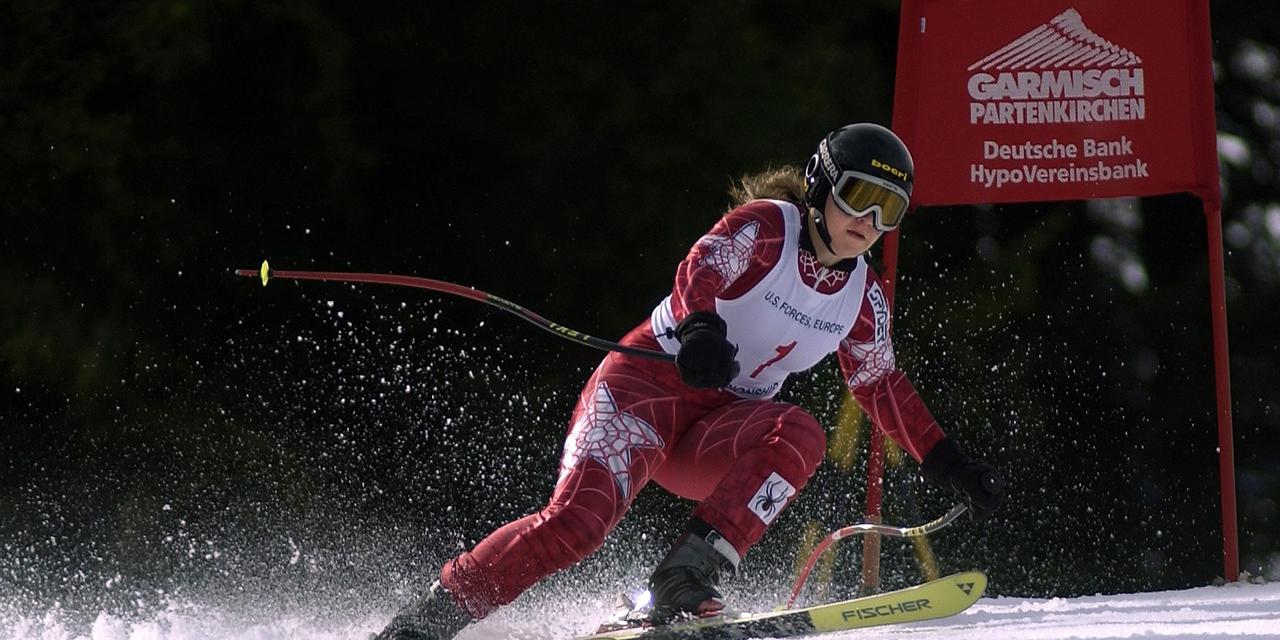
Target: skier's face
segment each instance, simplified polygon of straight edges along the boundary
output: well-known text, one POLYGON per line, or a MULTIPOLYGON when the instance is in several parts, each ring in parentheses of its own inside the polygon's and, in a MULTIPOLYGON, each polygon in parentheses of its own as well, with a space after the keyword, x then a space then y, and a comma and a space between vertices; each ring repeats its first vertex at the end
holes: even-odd
POLYGON ((842 259, 852 258, 865 253, 884 233, 874 226, 871 214, 858 217, 847 214, 836 205, 833 196, 828 195, 824 209, 824 221, 832 239, 831 245, 836 255, 842 259))

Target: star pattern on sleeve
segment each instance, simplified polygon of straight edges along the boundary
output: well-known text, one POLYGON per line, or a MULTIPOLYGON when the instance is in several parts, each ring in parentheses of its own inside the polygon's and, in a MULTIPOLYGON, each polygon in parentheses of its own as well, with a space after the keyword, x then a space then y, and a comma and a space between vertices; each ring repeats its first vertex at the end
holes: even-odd
POLYGON ((580 416, 574 423, 566 440, 558 483, 563 482, 571 470, 587 459, 595 460, 612 474, 624 500, 629 497, 631 490, 630 470, 633 450, 639 448, 662 449, 665 445, 663 439, 649 423, 633 414, 620 410, 607 384, 601 381, 597 386, 592 399, 580 416))
POLYGON ((847 383, 851 387, 870 385, 896 369, 896 359, 890 338, 878 342, 874 340, 865 342, 856 342, 848 338, 843 341, 843 346, 860 364, 849 378, 847 383))
POLYGON ((744 225, 731 235, 705 235, 698 243, 707 249, 699 264, 707 265, 718 273, 724 281, 722 290, 738 279, 750 265, 760 227, 759 222, 753 221, 744 225))

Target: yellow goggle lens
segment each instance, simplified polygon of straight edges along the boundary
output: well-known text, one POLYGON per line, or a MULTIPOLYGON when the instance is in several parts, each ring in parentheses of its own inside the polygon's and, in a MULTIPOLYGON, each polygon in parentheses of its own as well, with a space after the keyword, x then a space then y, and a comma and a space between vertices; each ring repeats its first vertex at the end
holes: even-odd
POLYGON ((835 194, 837 203, 847 214, 859 217, 866 214, 872 207, 879 207, 873 218, 876 227, 884 231, 889 231, 900 225, 907 209, 907 201, 897 192, 877 183, 855 178, 842 179, 835 194))

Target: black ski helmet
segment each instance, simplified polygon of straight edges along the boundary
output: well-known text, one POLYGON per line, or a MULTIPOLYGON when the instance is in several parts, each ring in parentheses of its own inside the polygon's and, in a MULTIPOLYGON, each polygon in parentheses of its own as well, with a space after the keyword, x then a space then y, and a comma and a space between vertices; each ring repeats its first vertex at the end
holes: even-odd
POLYGON ((855 123, 836 129, 819 142, 818 148, 805 167, 805 200, 807 205, 814 209, 819 235, 830 251, 831 239, 823 218, 826 197, 845 171, 855 171, 884 180, 898 187, 910 198, 914 177, 914 165, 907 147, 898 136, 885 127, 871 123, 855 123))
POLYGON ((914 165, 907 147, 898 136, 885 127, 872 123, 858 123, 844 126, 831 132, 820 142, 817 150, 805 166, 806 204, 821 211, 830 190, 844 171, 857 171, 881 178, 899 186, 910 197, 914 179, 914 165))

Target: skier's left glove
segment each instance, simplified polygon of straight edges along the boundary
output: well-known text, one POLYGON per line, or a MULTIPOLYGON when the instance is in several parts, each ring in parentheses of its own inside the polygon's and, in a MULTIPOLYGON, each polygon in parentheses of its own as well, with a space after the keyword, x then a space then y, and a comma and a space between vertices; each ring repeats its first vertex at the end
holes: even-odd
POLYGON ((965 455, 954 440, 946 438, 937 443, 921 462, 921 475, 933 484, 958 492, 968 506, 972 518, 975 522, 984 520, 991 516, 1004 501, 1006 483, 1003 477, 993 466, 965 455))

